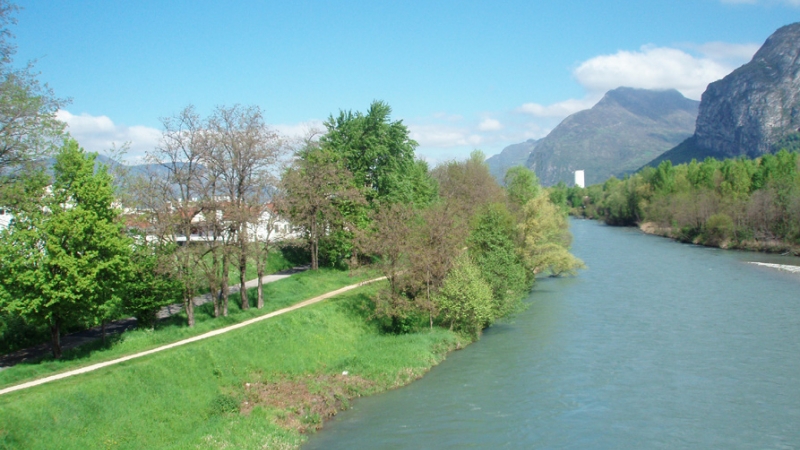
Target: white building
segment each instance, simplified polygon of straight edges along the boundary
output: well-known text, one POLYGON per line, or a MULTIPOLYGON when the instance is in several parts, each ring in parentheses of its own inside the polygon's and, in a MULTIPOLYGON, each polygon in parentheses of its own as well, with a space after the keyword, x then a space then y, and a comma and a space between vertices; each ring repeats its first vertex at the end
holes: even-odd
POLYGON ((10 211, 6 208, 0 207, 0 230, 7 229, 10 224, 11 220, 14 218, 10 211))
POLYGON ((582 188, 585 188, 585 185, 584 170, 576 170, 574 173, 574 184, 582 188))

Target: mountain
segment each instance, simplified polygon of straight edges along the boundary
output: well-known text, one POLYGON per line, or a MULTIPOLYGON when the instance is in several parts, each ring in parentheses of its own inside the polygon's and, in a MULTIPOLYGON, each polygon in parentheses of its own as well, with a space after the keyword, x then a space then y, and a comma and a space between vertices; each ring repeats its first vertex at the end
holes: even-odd
POLYGON ((487 159, 486 163, 489 167, 490 172, 498 181, 502 183, 506 172, 509 168, 520 165, 524 166, 530 154, 536 147, 538 140, 530 139, 522 143, 510 145, 506 147, 498 154, 492 156, 487 159))
POLYGON ((572 185, 574 170, 585 170, 586 185, 603 182, 612 175, 619 176, 634 171, 657 156, 681 142, 693 133, 699 102, 688 99, 675 90, 650 90, 621 87, 609 92, 591 109, 578 112, 566 118, 544 138, 539 140, 525 165, 535 172, 543 185, 548 186, 562 181, 572 185))
POLYGON ((742 156, 756 157, 777 150, 780 143, 800 131, 800 22, 780 28, 768 38, 750 61, 722 79, 710 84, 702 96, 694 135, 678 146, 651 162, 650 165, 656 165, 667 158, 674 164, 687 162, 694 158, 701 160, 708 156, 723 158, 742 156))

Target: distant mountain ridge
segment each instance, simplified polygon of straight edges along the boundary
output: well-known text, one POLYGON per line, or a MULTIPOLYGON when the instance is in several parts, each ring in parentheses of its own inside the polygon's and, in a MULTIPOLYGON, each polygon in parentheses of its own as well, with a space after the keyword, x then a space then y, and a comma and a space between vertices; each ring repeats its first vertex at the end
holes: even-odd
POLYGON ((684 140, 693 133, 699 102, 686 98, 676 90, 650 90, 621 87, 608 92, 592 109, 578 112, 566 118, 544 138, 538 141, 525 164, 537 174, 542 184, 547 186, 556 184, 561 181, 572 185, 574 170, 584 170, 587 185, 602 182, 612 175, 619 176, 634 171, 646 163, 684 140))
POLYGON ((650 162, 649 165, 656 165, 665 160, 671 160, 674 165, 695 159, 701 160, 708 156, 720 159, 741 156, 756 157, 776 150, 779 143, 788 136, 800 132, 800 23, 794 23, 780 28, 768 38, 750 61, 722 79, 710 84, 702 96, 694 134, 689 139, 650 162))
POLYGON ((486 162, 489 167, 490 172, 498 181, 502 183, 508 169, 517 166, 524 166, 530 154, 535 148, 539 141, 534 139, 530 139, 524 142, 507 146, 499 153, 488 158, 486 162))

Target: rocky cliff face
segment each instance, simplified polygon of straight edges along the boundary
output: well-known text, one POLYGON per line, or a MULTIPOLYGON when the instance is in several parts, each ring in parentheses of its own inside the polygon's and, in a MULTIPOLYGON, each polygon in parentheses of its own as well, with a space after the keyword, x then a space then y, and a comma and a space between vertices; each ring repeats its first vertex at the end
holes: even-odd
POLYGON ((600 102, 590 109, 576 113, 568 117, 537 144, 527 161, 526 165, 536 173, 543 185, 548 186, 563 181, 569 185, 573 183, 575 170, 585 170, 587 185, 602 182, 612 175, 618 176, 633 171, 690 136, 693 132, 699 103, 684 97, 676 90, 657 91, 622 87, 608 92, 600 102))
POLYGON ((712 157, 730 157, 742 155, 753 157, 772 151, 775 144, 786 135, 800 130, 800 23, 795 23, 781 28, 769 37, 750 62, 739 68, 721 80, 711 83, 702 96, 695 134, 695 146, 708 151, 712 157))

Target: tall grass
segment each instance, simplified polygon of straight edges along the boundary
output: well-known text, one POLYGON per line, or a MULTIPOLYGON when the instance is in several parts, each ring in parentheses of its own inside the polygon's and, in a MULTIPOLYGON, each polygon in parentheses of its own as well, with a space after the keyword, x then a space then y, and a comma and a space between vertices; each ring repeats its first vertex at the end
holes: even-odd
MULTIPOLYGON (((245 414, 235 411, 246 394, 246 384, 307 374, 328 375, 347 373, 373 381, 374 391, 386 389, 409 381, 443 359, 446 352, 457 345, 458 337, 447 330, 440 329, 407 335, 386 335, 366 319, 370 297, 379 286, 369 285, 317 304, 218 337, 68 379, 0 397, 0 448, 81 448, 294 448, 304 439, 297 432, 277 426, 275 420, 287 411, 259 406, 245 414)), ((307 276, 289 278, 282 288, 288 296, 298 286, 317 285, 318 278, 307 276)), ((149 340, 142 332, 136 339, 149 340)), ((289 304, 295 301, 281 299, 280 303, 289 304)))

